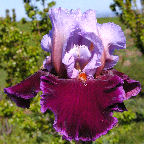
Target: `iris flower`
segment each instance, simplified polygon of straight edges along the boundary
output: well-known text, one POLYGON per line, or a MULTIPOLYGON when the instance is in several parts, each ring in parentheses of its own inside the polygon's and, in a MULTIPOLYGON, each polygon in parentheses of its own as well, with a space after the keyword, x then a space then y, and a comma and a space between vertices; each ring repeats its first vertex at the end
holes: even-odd
POLYGON ((52 24, 52 29, 49 34, 46 34, 41 41, 41 45, 42 49, 52 54, 46 57, 43 63, 43 68, 22 82, 14 86, 4 89, 5 93, 19 106, 25 108, 29 108, 31 99, 36 96, 39 91, 43 92, 40 102, 41 106, 41 112, 45 112, 49 109, 55 114, 55 120, 53 125, 56 131, 60 133, 65 139, 70 140, 94 141, 100 136, 105 134, 116 125, 118 121, 117 118, 113 117, 113 111, 122 112, 127 110, 123 102, 133 96, 136 96, 140 91, 140 82, 131 79, 126 75, 113 69, 113 67, 118 61, 118 56, 113 55, 115 49, 126 49, 126 40, 123 32, 119 26, 113 23, 109 23, 99 24, 97 23, 95 11, 89 10, 82 14, 80 10, 68 10, 59 8, 57 9, 51 9, 49 14, 52 24))

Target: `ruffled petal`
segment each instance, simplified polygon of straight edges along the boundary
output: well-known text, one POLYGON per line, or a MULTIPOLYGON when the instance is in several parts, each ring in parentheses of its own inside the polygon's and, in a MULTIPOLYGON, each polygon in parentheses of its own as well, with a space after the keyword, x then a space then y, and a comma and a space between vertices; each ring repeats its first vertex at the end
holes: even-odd
POLYGON ((78 76, 79 72, 75 67, 75 60, 74 56, 70 53, 66 53, 64 57, 62 62, 65 64, 65 69, 66 67, 68 77, 71 78, 76 78, 78 76))
POLYGON ((46 68, 48 72, 50 72, 52 68, 51 56, 47 56, 45 60, 43 62, 43 66, 45 70, 46 68))
POLYGON ((17 106, 25 108, 29 108, 30 104, 30 100, 40 91, 40 77, 43 75, 49 74, 46 71, 42 70, 41 70, 37 72, 25 80, 18 84, 14 86, 10 87, 4 89, 4 91, 8 96, 9 97, 17 104, 17 106))
POLYGON ((113 73, 113 75, 116 75, 123 79, 124 81, 123 87, 125 91, 126 95, 125 94, 125 99, 129 99, 130 98, 133 96, 139 95, 138 94, 141 90, 141 86, 139 81, 133 80, 128 77, 128 76, 123 73, 119 72, 114 69, 109 71, 111 73, 113 73))
POLYGON ((48 109, 52 110, 54 112, 55 116, 54 128, 63 135, 64 135, 67 140, 78 140, 89 141, 94 140, 102 135, 106 134, 112 127, 116 125, 117 119, 112 116, 112 111, 118 111, 118 107, 121 108, 118 104, 123 102, 125 93, 122 86, 123 81, 120 77, 107 75, 103 76, 99 79, 88 80, 84 83, 77 79, 69 79, 65 80, 63 79, 59 79, 51 75, 41 77, 41 82, 40 86, 43 92, 40 102, 41 106, 41 111, 44 112, 48 109))
POLYGON ((105 54, 106 58, 105 69, 109 69, 113 67, 118 61, 119 60, 118 56, 114 56, 113 54, 115 49, 122 49, 126 48, 126 41, 123 31, 122 32, 121 27, 113 23, 112 23, 108 22, 110 23, 98 24, 97 25, 99 33, 99 35, 102 41, 104 46, 105 54))
POLYGON ((44 35, 41 41, 41 45, 42 49, 48 52, 51 52, 52 46, 52 31, 50 31, 49 34, 44 35))
POLYGON ((115 104, 110 106, 106 109, 109 110, 119 112, 127 111, 126 107, 125 107, 124 103, 117 103, 115 104))
POLYGON ((61 58, 62 58, 63 46, 66 40, 69 36, 70 33, 75 26, 75 24, 74 17, 72 20, 68 15, 68 11, 60 8, 58 9, 51 9, 49 12, 49 16, 51 20, 52 24, 52 35, 53 33, 52 38, 53 36, 52 43, 52 58, 53 64, 57 72, 60 73, 62 67, 61 58))
POLYGON ((50 18, 52 23, 53 43, 52 41, 53 46, 52 51, 52 59, 55 68, 58 73, 61 69, 62 65, 62 56, 64 52, 65 54, 65 48, 67 48, 63 45, 66 45, 68 38, 69 40, 70 33, 76 30, 81 30, 87 32, 92 32, 96 34, 96 35, 98 34, 96 26, 96 18, 95 11, 89 10, 82 14, 80 10, 72 10, 70 11, 66 9, 57 8, 59 9, 51 9, 49 13, 50 18))
POLYGON ((94 76, 95 73, 97 68, 100 66, 101 66, 101 59, 102 53, 104 49, 103 44, 102 46, 102 41, 94 34, 96 33, 86 33, 82 32, 81 35, 91 42, 89 48, 91 52, 91 56, 92 55, 85 67, 84 66, 83 72, 84 72, 89 76, 94 76))
POLYGON ((78 74, 78 70, 75 67, 77 62, 78 62, 81 68, 81 71, 86 73, 88 76, 92 76, 95 74, 96 70, 97 67, 101 66, 101 56, 103 51, 103 47, 102 42, 94 33, 88 33, 81 31, 74 31, 70 36, 67 42, 66 49, 65 47, 66 52, 64 56, 63 57, 62 61, 65 66, 66 67, 69 78, 75 78, 72 76, 76 76, 77 75, 73 74, 74 72, 78 74))

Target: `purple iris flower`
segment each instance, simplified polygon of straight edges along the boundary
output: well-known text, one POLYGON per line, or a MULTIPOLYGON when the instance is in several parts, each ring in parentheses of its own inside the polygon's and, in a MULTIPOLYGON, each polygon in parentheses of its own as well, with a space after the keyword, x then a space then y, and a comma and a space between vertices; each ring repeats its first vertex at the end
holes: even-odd
POLYGON ((140 82, 131 79, 126 75, 111 68, 118 62, 118 56, 113 55, 115 49, 122 49, 126 48, 126 40, 123 32, 119 26, 113 23, 98 24, 96 18, 95 11, 89 10, 82 14, 80 10, 73 10, 69 11, 65 9, 57 8, 59 9, 51 9, 49 14, 52 24, 52 31, 48 34, 44 36, 41 42, 42 49, 52 54, 46 58, 43 63, 44 68, 20 83, 14 86, 4 89, 5 93, 19 106, 25 108, 29 108, 31 99, 40 91, 44 92, 42 93, 40 102, 41 106, 41 111, 46 112, 49 108, 55 115, 54 127, 65 139, 70 140, 94 141, 100 136, 105 134, 116 125, 118 121, 117 118, 113 117, 113 111, 122 112, 127 110, 123 102, 133 96, 136 96, 140 91, 140 82))

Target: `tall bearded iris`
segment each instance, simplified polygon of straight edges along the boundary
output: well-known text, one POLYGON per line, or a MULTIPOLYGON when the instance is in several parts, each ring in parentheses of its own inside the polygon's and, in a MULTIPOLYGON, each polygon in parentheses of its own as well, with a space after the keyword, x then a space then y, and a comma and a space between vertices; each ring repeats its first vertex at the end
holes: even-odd
POLYGON ((5 93, 19 106, 25 108, 29 108, 31 99, 40 91, 44 92, 42 93, 40 102, 41 106, 41 111, 45 112, 49 109, 54 112, 55 117, 54 126, 55 130, 61 134, 67 140, 77 140, 89 141, 94 140, 105 134, 116 125, 117 119, 111 115, 113 115, 113 111, 122 112, 126 110, 123 101, 128 99, 132 96, 136 96, 140 91, 140 86, 139 82, 131 79, 126 75, 111 68, 118 62, 118 56, 113 55, 114 49, 122 49, 126 48, 126 42, 124 34, 120 27, 113 23, 97 24, 95 11, 89 10, 82 14, 80 10, 70 11, 60 8, 58 9, 52 9, 49 14, 52 24, 52 31, 48 34, 44 36, 41 42, 42 49, 52 54, 46 58, 43 63, 44 68, 20 83, 14 86, 4 89, 5 93))

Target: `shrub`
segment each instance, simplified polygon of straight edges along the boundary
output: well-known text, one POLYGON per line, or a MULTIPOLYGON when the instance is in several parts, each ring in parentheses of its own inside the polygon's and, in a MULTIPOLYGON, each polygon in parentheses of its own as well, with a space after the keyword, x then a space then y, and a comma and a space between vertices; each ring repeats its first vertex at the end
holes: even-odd
POLYGON ((141 51, 144 55, 144 34, 143 36, 144 30, 144 1, 142 0, 141 1, 141 5, 142 9, 138 9, 137 7, 136 0, 113 0, 114 2, 114 3, 110 5, 111 10, 116 13, 116 15, 120 16, 120 20, 128 27, 126 28, 130 28, 132 33, 133 34, 131 34, 134 39, 135 39, 136 45, 141 51))

